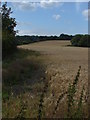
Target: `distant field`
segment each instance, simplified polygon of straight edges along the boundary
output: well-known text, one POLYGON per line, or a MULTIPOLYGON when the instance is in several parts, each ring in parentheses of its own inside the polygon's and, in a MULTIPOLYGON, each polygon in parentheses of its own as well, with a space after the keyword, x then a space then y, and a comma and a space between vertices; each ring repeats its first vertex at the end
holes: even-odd
MULTIPOLYGON (((60 49, 60 47, 63 47, 64 46, 64 47, 68 45, 71 45, 70 41, 57 41, 55 40, 55 41, 42 41, 42 42, 37 42, 32 44, 28 44, 28 45, 22 45, 22 46, 18 46, 22 48, 26 48, 27 49, 28 48, 28 49, 33 49, 33 50, 41 51, 41 52, 48 52, 49 54, 50 52, 56 52, 56 51, 54 51, 54 50, 60 49), (53 50, 53 51, 52 50, 53 50)), ((58 50, 57 52, 59 52, 58 50)))
MULTIPOLYGON (((79 66, 81 66, 80 80, 77 87, 76 99, 78 100, 80 96, 81 91, 84 84, 85 89, 84 92, 84 99, 83 103, 85 104, 84 115, 87 116, 87 106, 86 108, 87 95, 88 77, 88 48, 78 47, 73 47, 68 45, 70 45, 70 41, 58 41, 54 40, 56 41, 49 41, 39 42, 31 44, 19 46, 19 48, 29 49, 32 50, 39 51, 43 56, 42 58, 46 67, 46 73, 49 77, 49 80, 50 82, 48 94, 45 100, 46 111, 46 115, 48 118, 48 116, 50 117, 51 112, 52 114, 52 106, 55 106, 55 102, 58 97, 60 94, 61 93, 66 91, 70 82, 71 84, 74 79, 77 72, 79 66), (54 98, 53 96, 54 93, 54 98), (53 102, 50 102, 51 101, 53 102)), ((65 95, 64 97, 59 105, 59 109, 56 114, 56 116, 61 117, 63 117, 62 111, 63 112, 66 105, 65 104, 65 95)))

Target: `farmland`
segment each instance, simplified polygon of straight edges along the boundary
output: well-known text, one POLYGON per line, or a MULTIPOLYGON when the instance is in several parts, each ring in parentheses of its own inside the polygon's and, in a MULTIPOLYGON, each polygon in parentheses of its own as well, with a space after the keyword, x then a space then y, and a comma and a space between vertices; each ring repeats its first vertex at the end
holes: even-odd
POLYGON ((59 118, 66 117, 67 111, 67 96, 66 94, 60 99, 57 110, 56 109, 55 114, 53 114, 55 106, 56 106, 59 96, 63 94, 68 90, 69 84, 72 84, 74 80, 78 70, 79 66, 81 66, 80 76, 79 79, 78 83, 76 87, 75 100, 76 107, 77 105, 77 101, 79 101, 81 93, 83 87, 84 85, 84 90, 83 94, 84 94, 82 102, 83 102, 83 117, 87 117, 88 115, 87 102, 87 96, 88 76, 88 48, 78 47, 74 47, 70 46, 70 41, 58 41, 54 40, 56 41, 46 41, 33 43, 31 44, 18 46, 18 48, 27 52, 27 55, 22 57, 22 58, 18 55, 15 60, 14 60, 6 65, 4 64, 3 70, 4 78, 8 76, 9 76, 9 80, 12 75, 12 74, 17 76, 16 79, 19 80, 19 84, 17 83, 12 84, 12 90, 9 86, 8 88, 11 93, 10 97, 8 100, 6 94, 4 96, 6 97, 3 103, 3 117, 10 117, 12 118, 18 116, 21 110, 23 104, 25 104, 26 107, 24 112, 23 115, 25 118, 34 118, 38 116, 38 109, 40 98, 40 94, 41 96, 46 80, 48 84, 48 87, 45 93, 43 100, 44 100, 43 105, 44 106, 42 110, 42 117, 48 118, 57 117, 59 118), (21 81, 22 77, 19 78, 19 74, 23 74, 21 75, 24 79, 24 82, 21 81), (15 69, 12 71, 13 67, 15 69), (29 54, 29 50, 31 51, 29 54), (12 111, 12 107, 14 108, 12 111), (22 104, 20 107, 21 102, 22 104))
MULTIPOLYGON (((21 48, 28 49, 38 51, 42 54, 41 58, 43 61, 43 63, 46 67, 45 73, 46 73, 47 78, 49 82, 49 89, 45 98, 44 102, 45 110, 46 110, 45 115, 48 117, 52 117, 52 111, 56 103, 56 101, 61 93, 63 93, 68 90, 69 83, 72 83, 77 73, 79 65, 80 67, 81 65, 81 69, 79 81, 77 86, 76 99, 78 100, 80 96, 82 89, 84 84, 84 95, 83 104, 86 106, 87 96, 88 77, 88 48, 78 47, 73 47, 69 46, 70 44, 70 42, 68 41, 46 41, 44 42, 39 42, 32 44, 20 46, 18 47, 21 48)), ((66 96, 64 96, 62 100, 60 102, 59 107, 55 116, 53 117, 64 117, 64 112, 66 108, 66 102, 65 104, 66 98, 66 96), (62 113, 63 111, 63 115, 62 113)), ((84 115, 87 116, 86 108, 84 106, 84 115)))
POLYGON ((1 103, 1 114, 2 119, 7 119, 12 118, 20 120, 27 118, 33 118, 38 120, 42 120, 44 118, 64 118, 76 119, 80 118, 80 120, 86 118, 90 118, 90 97, 89 92, 90 94, 89 83, 89 58, 88 58, 90 46, 89 39, 90 36, 88 32, 88 6, 89 6, 88 2, 80 4, 76 3, 78 2, 63 3, 51 0, 40 0, 40 2, 23 2, 17 1, 19 2, 14 4, 11 2, 0 2, 1 7, 0 10, 0 14, 1 18, 0 21, 1 31, 0 29, 1 37, 1 54, 0 58, 1 62, 1 67, 0 71, 2 73, 0 77, 2 81, 0 85, 1 89, 0 95, 1 103))

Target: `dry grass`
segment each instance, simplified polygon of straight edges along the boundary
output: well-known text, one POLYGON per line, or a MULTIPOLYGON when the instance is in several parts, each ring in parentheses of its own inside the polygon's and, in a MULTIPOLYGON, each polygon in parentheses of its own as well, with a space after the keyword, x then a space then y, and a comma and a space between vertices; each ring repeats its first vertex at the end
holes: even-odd
MULTIPOLYGON (((18 46, 20 48, 32 50, 37 51, 39 51, 41 55, 39 56, 38 57, 29 55, 21 62, 20 61, 17 63, 14 61, 17 65, 18 63, 20 66, 20 68, 16 67, 17 70, 20 71, 22 67, 25 68, 25 74, 23 75, 28 75, 27 72, 28 65, 35 64, 37 67, 39 62, 39 67, 41 69, 34 71, 32 69, 31 81, 36 81, 32 86, 30 81, 29 83, 28 77, 26 77, 27 79, 27 83, 29 84, 23 84, 24 87, 26 91, 23 95, 23 100, 26 101, 27 101, 28 106, 25 115, 26 118, 33 118, 38 116, 38 107, 41 93, 43 90, 44 84, 43 79, 49 80, 48 81, 48 90, 43 99, 44 99, 43 105, 44 107, 44 117, 51 118, 49 117, 55 117, 59 118, 66 117, 67 109, 67 97, 65 94, 64 96, 59 102, 57 111, 54 116, 53 116, 53 112, 57 103, 57 101, 60 95, 65 92, 67 91, 69 83, 72 83, 75 77, 79 66, 81 66, 80 79, 77 86, 77 91, 75 95, 76 101, 79 100, 83 85, 84 85, 85 90, 84 91, 84 97, 83 101, 84 109, 83 116, 86 117, 87 117, 87 95, 88 75, 88 49, 86 48, 75 47, 67 46, 71 44, 70 43, 69 41, 43 41, 45 42, 40 42, 26 45, 18 46), (43 63, 44 68, 45 67, 43 71, 43 67, 40 67, 43 63), (38 78, 40 82, 38 82, 37 84, 38 78), (42 60, 42 64, 41 62, 42 60)), ((3 103, 5 109, 3 114, 4 118, 6 116, 11 117, 15 117, 15 113, 17 116, 20 110, 20 97, 14 98, 11 97, 8 102, 3 103), (13 105, 13 108, 16 104, 15 111, 14 109, 11 113, 12 107, 13 105), (7 113, 8 109, 10 110, 9 113, 7 113)), ((15 64, 13 62, 13 64, 11 66, 15 64)))
MULTIPOLYGON (((86 105, 87 98, 87 94, 88 78, 88 48, 78 47, 72 47, 68 45, 70 45, 70 41, 46 41, 44 42, 40 42, 32 44, 21 46, 20 47, 25 49, 29 49, 38 51, 45 56, 43 56, 44 63, 47 67, 46 68, 46 72, 50 77, 51 78, 50 83, 49 90, 47 94, 48 94, 45 99, 45 103, 44 103, 46 107, 46 116, 49 117, 51 116, 52 118, 52 110, 56 103, 56 98, 57 100, 59 95, 67 90, 69 83, 73 83, 72 82, 74 79, 77 72, 79 66, 81 66, 82 67, 80 76, 80 80, 77 86, 77 90, 78 92, 76 94, 76 100, 79 100, 80 94, 83 86, 83 84, 85 88, 84 93, 84 99, 83 104, 86 105), (49 112, 50 110, 50 114, 49 112)), ((65 116, 64 111, 62 115, 62 112, 65 108, 66 105, 65 100, 66 99, 62 99, 61 103, 59 105, 61 106, 58 108, 61 108, 63 102, 64 102, 63 107, 63 109, 57 111, 56 117, 63 117, 65 116), (61 111, 61 113, 59 112, 61 111)), ((84 115, 87 116, 87 112, 86 111, 84 115)))
POLYGON ((37 116, 37 110, 39 102, 39 95, 43 89, 44 84, 44 80, 42 79, 45 75, 45 69, 43 65, 42 66, 42 61, 40 58, 40 54, 37 52, 25 50, 19 50, 17 53, 9 58, 5 59, 3 62, 3 108, 2 110, 3 118, 12 118, 17 117, 23 107, 23 103, 25 103, 26 109, 25 117, 33 117, 37 116), (33 110, 31 109, 34 108, 33 110), (22 106, 21 104, 22 102, 22 106), (26 104, 27 102, 27 106, 26 104))

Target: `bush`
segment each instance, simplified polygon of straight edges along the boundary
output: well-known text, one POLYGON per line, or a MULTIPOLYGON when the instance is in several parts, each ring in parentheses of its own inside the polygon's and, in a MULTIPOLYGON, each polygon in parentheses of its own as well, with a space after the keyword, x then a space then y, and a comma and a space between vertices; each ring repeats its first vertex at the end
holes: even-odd
POLYGON ((79 46, 80 38, 81 40, 82 35, 78 35, 80 34, 76 35, 75 36, 71 41, 71 44, 74 46, 79 46))
POLYGON ((78 43, 78 46, 83 46, 84 47, 88 46, 88 35, 84 35, 84 37, 83 35, 78 43))
POLYGON ((75 37, 71 40, 71 44, 74 46, 85 47, 90 47, 90 44, 89 39, 90 35, 75 35, 75 37))

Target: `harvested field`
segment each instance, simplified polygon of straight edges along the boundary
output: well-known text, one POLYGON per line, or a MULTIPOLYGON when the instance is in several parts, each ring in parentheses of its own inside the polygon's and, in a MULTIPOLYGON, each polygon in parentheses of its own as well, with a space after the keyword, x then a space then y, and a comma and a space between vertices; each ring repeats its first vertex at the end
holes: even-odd
POLYGON ((17 47, 21 48, 28 49, 36 51, 38 51, 43 55, 42 58, 44 63, 43 63, 46 67, 46 75, 49 82, 49 87, 46 95, 44 99, 45 113, 45 115, 46 117, 65 117, 66 109, 67 108, 66 101, 66 95, 64 95, 59 104, 59 106, 55 115, 53 116, 52 115, 52 113, 56 104, 56 102, 59 96, 63 93, 67 91, 70 82, 71 83, 72 83, 77 73, 79 66, 81 66, 80 76, 79 81, 77 85, 77 91, 75 95, 77 101, 78 99, 79 101, 81 91, 84 85, 84 94, 83 105, 85 106, 83 110, 83 116, 86 117, 87 117, 87 95, 88 77, 88 48, 78 47, 73 47, 68 45, 70 45, 70 41, 58 41, 54 40, 56 41, 49 41, 39 42, 31 44, 19 46, 17 47))

